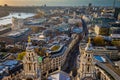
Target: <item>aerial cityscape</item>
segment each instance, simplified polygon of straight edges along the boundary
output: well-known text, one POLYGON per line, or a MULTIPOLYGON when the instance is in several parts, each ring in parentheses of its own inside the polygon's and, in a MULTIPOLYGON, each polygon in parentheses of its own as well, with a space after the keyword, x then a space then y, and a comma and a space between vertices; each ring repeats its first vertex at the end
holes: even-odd
POLYGON ((0 80, 120 80, 120 0, 103 0, 105 1, 99 0, 0 0, 0 80))

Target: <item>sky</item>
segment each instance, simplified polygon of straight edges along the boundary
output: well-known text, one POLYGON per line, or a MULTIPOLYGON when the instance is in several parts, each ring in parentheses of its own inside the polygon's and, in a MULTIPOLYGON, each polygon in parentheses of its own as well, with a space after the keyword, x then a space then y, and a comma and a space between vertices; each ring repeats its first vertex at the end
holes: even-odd
MULTIPOLYGON (((0 4, 4 5, 2 4, 15 5, 19 5, 17 6, 24 5, 40 5, 49 3, 50 4, 56 4, 61 3, 65 1, 65 2, 70 0, 0 0, 0 4)), ((75 0, 71 0, 69 1, 73 1, 75 0)))
MULTIPOLYGON (((40 6, 45 4, 49 6, 61 6, 59 5, 66 6, 72 6, 70 5, 74 6, 77 6, 82 5, 80 6, 87 5, 90 3, 92 3, 96 5, 108 5, 108 6, 113 4, 113 2, 114 0, 0 0, 0 5, 2 5, 7 4, 11 6, 11 5, 14 6, 40 6)), ((116 5, 120 5, 120 3, 120 0, 115 0, 118 1, 119 1, 119 2, 116 2, 116 5)))

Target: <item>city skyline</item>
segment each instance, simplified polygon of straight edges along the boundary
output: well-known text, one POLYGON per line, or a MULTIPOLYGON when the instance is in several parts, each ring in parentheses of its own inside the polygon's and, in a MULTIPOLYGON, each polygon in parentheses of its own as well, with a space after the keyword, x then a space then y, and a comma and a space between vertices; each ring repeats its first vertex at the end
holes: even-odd
MULTIPOLYGON (((103 0, 105 1, 97 0, 0 0, 0 5, 9 4, 7 5, 14 6, 40 6, 46 4, 48 6, 80 6, 89 5, 87 4, 91 3, 96 6, 112 6, 114 1, 115 0, 103 0)), ((120 1, 118 0, 116 0, 116 6, 120 6, 120 1)))
POLYGON ((60 0, 25 0, 27 1, 21 0, 0 0, 0 7, 0 80, 120 80, 120 3, 116 2, 119 0, 60 0))

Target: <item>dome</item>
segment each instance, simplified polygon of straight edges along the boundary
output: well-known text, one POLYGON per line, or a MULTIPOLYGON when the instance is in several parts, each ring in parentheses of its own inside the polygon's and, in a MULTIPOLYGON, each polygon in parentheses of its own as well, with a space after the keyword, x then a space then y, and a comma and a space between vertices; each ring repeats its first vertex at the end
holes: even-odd
POLYGON ((44 39, 46 37, 44 35, 40 35, 39 37, 40 39, 44 39))

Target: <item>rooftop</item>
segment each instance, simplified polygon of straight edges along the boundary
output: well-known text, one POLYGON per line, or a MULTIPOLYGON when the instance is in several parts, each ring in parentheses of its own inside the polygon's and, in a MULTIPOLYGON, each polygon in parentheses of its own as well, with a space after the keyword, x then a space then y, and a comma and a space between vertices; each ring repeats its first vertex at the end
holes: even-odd
POLYGON ((120 69, 115 67, 115 66, 110 65, 112 64, 106 63, 104 64, 108 67, 118 75, 120 76, 120 69))
POLYGON ((94 56, 95 60, 96 60, 100 62, 106 62, 106 59, 104 57, 97 55, 94 56))
POLYGON ((51 51, 55 51, 59 50, 60 46, 58 45, 54 45, 51 47, 51 51))
POLYGON ((0 32, 1 31, 11 28, 9 27, 3 27, 5 28, 0 28, 0 32))
POLYGON ((108 28, 111 27, 107 24, 102 23, 100 24, 95 25, 98 27, 104 28, 108 28))
POLYGON ((114 38, 119 38, 120 40, 120 34, 111 34, 111 37, 114 38))
POLYGON ((115 22, 115 19, 111 17, 106 17, 108 18, 104 17, 98 17, 100 18, 95 18, 94 17, 93 22, 98 24, 101 23, 106 23, 115 22))
POLYGON ((22 29, 15 31, 13 31, 7 35, 10 37, 17 37, 23 34, 30 29, 28 28, 24 28, 26 29, 22 29))
POLYGON ((71 80, 69 75, 66 73, 62 71, 57 71, 59 72, 55 72, 51 74, 48 78, 48 80, 71 80))
POLYGON ((26 25, 39 25, 47 20, 44 18, 40 18, 42 19, 33 19, 29 21, 24 23, 26 25))
POLYGON ((15 68, 20 62, 16 60, 6 60, 6 61, 1 63, 0 67, 0 71, 2 74, 5 70, 9 69, 7 70, 11 70, 15 68))
POLYGON ((74 33, 81 33, 83 30, 83 28, 79 27, 81 28, 76 28, 78 27, 72 29, 73 34, 74 33))

